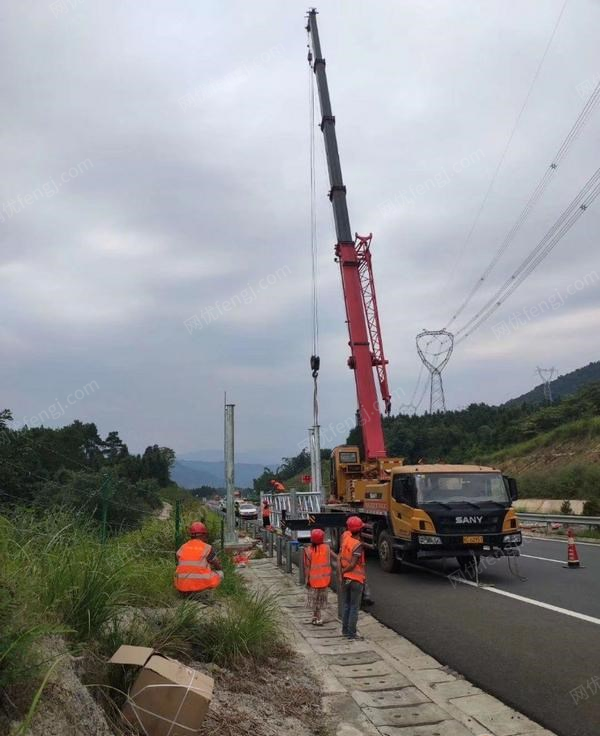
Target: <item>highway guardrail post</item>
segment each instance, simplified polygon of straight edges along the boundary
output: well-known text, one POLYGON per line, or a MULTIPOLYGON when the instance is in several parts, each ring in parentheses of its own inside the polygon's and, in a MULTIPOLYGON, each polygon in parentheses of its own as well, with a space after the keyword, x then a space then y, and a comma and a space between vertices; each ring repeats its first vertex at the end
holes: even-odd
POLYGON ((282 566, 282 538, 283 537, 277 536, 276 543, 276 563, 278 567, 282 566))
POLYGON ((299 559, 298 557, 298 581, 300 586, 303 587, 305 584, 305 563, 304 550, 300 545, 298 548, 299 559))
POLYGON ((268 554, 269 558, 273 558, 274 554, 274 535, 272 531, 268 532, 269 541, 268 550, 268 554))
POLYGON ((286 562, 285 569, 286 573, 291 574, 292 572, 292 541, 288 540, 285 544, 285 550, 286 562))

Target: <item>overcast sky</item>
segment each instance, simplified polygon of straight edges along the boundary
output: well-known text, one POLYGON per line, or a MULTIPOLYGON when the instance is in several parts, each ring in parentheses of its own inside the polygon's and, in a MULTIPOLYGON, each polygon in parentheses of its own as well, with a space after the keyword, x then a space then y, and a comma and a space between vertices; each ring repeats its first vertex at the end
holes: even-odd
MULTIPOLYGON (((0 208, 0 406, 12 409, 17 427, 24 423, 60 426, 76 418, 96 422, 102 434, 116 428, 134 451, 156 441, 180 452, 221 447, 223 391, 236 406, 237 448, 267 459, 296 452, 311 421, 308 84, 304 2, 84 0, 3 2, 0 12, 1 98, 2 102, 0 208)), ((563 4, 563 0, 417 0, 357 2, 322 0, 319 19, 353 230, 373 233, 374 267, 395 406, 411 400, 420 367, 413 341, 418 330, 442 328, 487 265, 600 78, 600 1, 570 0, 472 238, 466 241, 563 4)), ((535 273, 487 323, 456 349, 444 375, 448 407, 505 400, 534 386, 536 365, 554 365, 563 373, 597 359, 600 289, 598 246, 600 205, 597 201, 535 273), (554 309, 534 309, 558 292, 554 309)), ((334 234, 321 134, 317 128, 318 232, 320 259, 320 404, 327 445, 344 441, 326 428, 351 420, 355 409, 354 382, 346 363, 348 348, 339 273, 333 261, 334 234)), ((600 110, 595 111, 534 213, 464 315, 470 317, 538 241, 599 164, 600 110)))

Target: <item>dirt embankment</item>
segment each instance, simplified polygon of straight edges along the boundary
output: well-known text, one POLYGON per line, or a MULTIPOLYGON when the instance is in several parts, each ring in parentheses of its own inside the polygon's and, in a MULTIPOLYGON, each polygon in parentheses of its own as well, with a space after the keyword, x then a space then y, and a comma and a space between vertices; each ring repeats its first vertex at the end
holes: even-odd
POLYGON ((595 464, 600 464, 600 441, 596 438, 584 438, 559 441, 547 446, 537 447, 525 452, 510 456, 510 447, 507 451, 490 458, 491 463, 498 466, 506 473, 518 476, 526 473, 538 471, 546 471, 552 468, 558 469, 565 466, 580 464, 584 465, 595 464))

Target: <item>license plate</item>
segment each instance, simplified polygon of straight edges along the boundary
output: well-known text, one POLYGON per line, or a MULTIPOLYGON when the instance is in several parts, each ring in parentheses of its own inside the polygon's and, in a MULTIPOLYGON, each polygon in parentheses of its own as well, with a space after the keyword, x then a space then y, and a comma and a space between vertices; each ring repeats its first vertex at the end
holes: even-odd
POLYGON ((476 535, 472 536, 464 536, 463 539, 463 543, 466 544, 483 544, 484 538, 483 540, 483 536, 479 535, 476 535))

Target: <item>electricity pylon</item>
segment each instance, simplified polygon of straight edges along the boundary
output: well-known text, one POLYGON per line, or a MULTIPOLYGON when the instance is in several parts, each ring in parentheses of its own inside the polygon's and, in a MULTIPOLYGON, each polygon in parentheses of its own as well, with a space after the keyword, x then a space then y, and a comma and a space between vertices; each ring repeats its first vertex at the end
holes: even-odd
POLYGON ((430 374, 430 404, 429 409, 430 413, 446 411, 445 400, 442 377, 442 371, 447 364, 453 351, 454 335, 445 329, 436 331, 424 330, 416 336, 416 348, 420 358, 430 374))
POLYGON ((547 368, 542 368, 538 366, 536 370, 538 374, 543 382, 544 397, 547 403, 552 403, 553 401, 551 386, 551 383, 557 375, 557 370, 555 367, 547 368))

